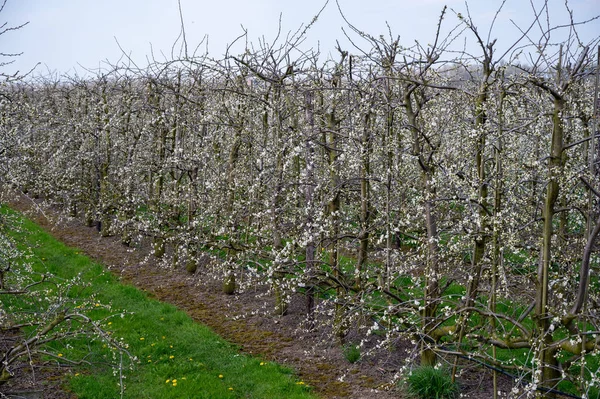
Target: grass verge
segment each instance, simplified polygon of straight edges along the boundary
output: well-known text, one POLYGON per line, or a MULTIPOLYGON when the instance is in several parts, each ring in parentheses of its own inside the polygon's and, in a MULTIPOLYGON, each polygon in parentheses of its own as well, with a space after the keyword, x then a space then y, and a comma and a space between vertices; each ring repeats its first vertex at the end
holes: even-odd
MULTIPOLYGON (((204 326, 196 323, 187 315, 173 306, 152 299, 136 288, 122 284, 101 266, 80 253, 78 249, 67 247, 24 217, 21 231, 12 233, 22 248, 32 248, 34 269, 41 273, 51 273, 61 279, 69 280, 79 276, 82 282, 68 293, 76 305, 89 307, 92 315, 112 337, 122 340, 135 358, 123 372, 122 379, 114 365, 120 363, 120 356, 101 342, 78 337, 65 343, 51 343, 49 350, 66 359, 86 359, 92 362, 92 366, 76 366, 68 378, 68 387, 80 398, 117 398, 121 396, 121 379, 125 388, 123 398, 314 398, 308 387, 294 376, 291 370, 277 364, 242 354, 233 346, 204 326)), ((3 206, 2 213, 13 212, 3 206)))

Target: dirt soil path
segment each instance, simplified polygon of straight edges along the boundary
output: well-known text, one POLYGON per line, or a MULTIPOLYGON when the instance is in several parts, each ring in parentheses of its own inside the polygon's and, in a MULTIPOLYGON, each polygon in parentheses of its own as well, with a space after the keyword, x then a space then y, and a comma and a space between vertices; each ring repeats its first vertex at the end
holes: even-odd
POLYGON ((274 305, 264 286, 235 295, 223 295, 217 281, 209 277, 207 269, 201 267, 193 274, 165 267, 160 261, 149 255, 149 245, 134 249, 123 246, 116 237, 101 238, 95 228, 87 227, 77 219, 66 219, 55 209, 44 208, 43 212, 28 199, 21 198, 10 203, 13 208, 25 213, 55 237, 70 246, 77 247, 92 258, 104 264, 125 283, 129 283, 145 291, 158 300, 170 303, 185 311, 196 321, 207 325, 225 339, 240 346, 241 351, 292 367, 303 381, 312 386, 317 394, 324 398, 369 398, 382 399, 403 397, 396 387, 388 383, 398 367, 398 362, 380 358, 365 359, 353 364, 348 363, 338 345, 327 338, 326 332, 317 330, 309 333, 300 327, 304 317, 301 297, 294 301, 286 316, 274 316, 269 314, 274 305))

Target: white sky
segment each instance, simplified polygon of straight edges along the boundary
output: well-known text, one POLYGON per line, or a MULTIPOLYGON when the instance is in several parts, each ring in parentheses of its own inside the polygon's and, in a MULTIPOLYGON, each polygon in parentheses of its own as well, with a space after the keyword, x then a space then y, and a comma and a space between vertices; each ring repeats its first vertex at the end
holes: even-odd
MULTIPOLYGON (((13 73, 18 69, 22 72, 41 62, 36 71, 42 74, 52 71, 62 74, 85 73, 78 64, 88 68, 98 68, 106 60, 115 63, 122 54, 116 43, 115 38, 140 66, 145 66, 152 47, 157 58, 162 60, 161 51, 170 56, 172 46, 181 31, 177 0, 9 0, 0 16, 0 24, 8 23, 7 27, 29 22, 24 28, 0 35, 0 53, 24 53, 12 65, 1 67, 0 72, 13 73)), ((282 31, 285 33, 311 21, 324 4, 326 0, 181 0, 188 44, 191 52, 206 34, 209 38, 209 53, 215 57, 220 57, 229 43, 242 33, 241 24, 248 30, 248 38, 255 43, 263 35, 268 41, 275 38, 280 14, 282 15, 282 31)), ((387 35, 386 20, 390 26, 394 35, 400 35, 402 45, 409 46, 417 40, 424 44, 433 40, 439 15, 444 5, 450 7, 443 25, 449 29, 459 22, 455 13, 467 14, 464 0, 338 0, 346 17, 358 28, 374 36, 387 35)), ((335 0, 331 0, 315 25, 309 32, 303 49, 319 46, 325 54, 333 52, 336 39, 348 50, 355 52, 344 38, 341 28, 346 25, 340 15, 335 0)), ((524 28, 531 23, 533 14, 529 0, 507 0, 491 38, 498 38, 498 52, 510 45, 519 34, 512 21, 524 28)), ((485 37, 500 0, 469 0, 469 6, 472 18, 485 37)), ((577 22, 600 14, 600 0, 568 0, 577 22)), ((551 25, 568 22, 563 0, 550 0, 551 25)), ((600 34, 600 21, 596 20, 580 31, 582 41, 587 42, 600 34)), ((543 0, 532 0, 538 8, 543 0)))

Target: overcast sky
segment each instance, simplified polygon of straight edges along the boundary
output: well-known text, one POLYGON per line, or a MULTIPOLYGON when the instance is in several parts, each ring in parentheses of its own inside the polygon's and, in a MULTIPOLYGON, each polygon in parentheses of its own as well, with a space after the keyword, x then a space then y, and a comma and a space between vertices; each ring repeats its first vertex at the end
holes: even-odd
MULTIPOLYGON (((41 62, 37 69, 41 74, 51 70, 61 74, 83 73, 82 67, 97 68, 106 60, 115 63, 122 54, 116 39, 140 66, 145 65, 152 48, 157 59, 163 60, 161 52, 170 57, 171 49, 180 32, 180 18, 177 0, 8 0, 0 16, 0 23, 8 23, 7 27, 29 22, 27 26, 17 31, 10 31, 0 36, 0 53, 23 53, 14 64, 3 67, 2 72, 24 71, 41 62)), ((207 34, 209 54, 214 57, 220 57, 228 44, 243 32, 242 26, 247 29, 249 39, 256 44, 258 38, 264 36, 267 41, 274 39, 281 14, 282 32, 294 31, 311 20, 325 4, 325 0, 180 0, 190 52, 207 34)), ((444 5, 450 7, 444 23, 447 31, 459 22, 456 13, 466 14, 465 0, 338 0, 342 10, 350 22, 360 29, 374 36, 387 35, 386 20, 395 36, 400 35, 402 45, 409 46, 417 40, 424 44, 433 40, 439 15, 444 5)), ((324 54, 332 52, 337 38, 347 50, 354 51, 345 39, 341 28, 346 26, 338 10, 335 0, 331 0, 309 33, 303 47, 307 49, 319 45, 324 54)), ((490 37, 498 39, 499 51, 512 43, 519 34, 513 23, 525 29, 532 21, 533 12, 529 0, 507 0, 490 37)), ((485 37, 501 0, 471 0, 468 2, 472 18, 485 37)), ((568 0, 576 21, 584 20, 600 13, 600 0, 568 0)), ((552 25, 569 22, 563 0, 550 0, 550 17, 552 25)), ((589 41, 600 34, 600 21, 596 20, 580 30, 582 42, 589 41)), ((543 0, 532 0, 538 8, 543 0)))

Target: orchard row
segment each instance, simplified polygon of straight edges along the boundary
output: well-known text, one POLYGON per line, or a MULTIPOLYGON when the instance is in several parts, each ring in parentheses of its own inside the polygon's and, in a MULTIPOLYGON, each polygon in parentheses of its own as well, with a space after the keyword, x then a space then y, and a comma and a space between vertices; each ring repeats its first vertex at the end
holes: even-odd
POLYGON ((571 389, 582 394, 598 379, 596 359, 600 342, 598 259, 595 243, 600 227, 597 208, 598 184, 593 117, 595 58, 593 45, 580 45, 576 36, 555 47, 543 41, 521 50, 530 60, 520 64, 517 49, 497 59, 495 42, 482 41, 473 22, 465 19, 460 23, 479 46, 471 53, 450 53, 441 38, 432 46, 403 48, 398 41, 359 35, 368 48, 354 53, 339 48, 336 56, 323 62, 316 52, 300 52, 293 40, 217 60, 202 56, 153 63, 143 70, 118 64, 89 78, 40 79, 18 82, 2 88, 0 164, 2 183, 62 205, 68 212, 98 226, 102 235, 121 235, 124 245, 134 245, 141 235, 152 239, 155 257, 169 256, 173 265, 193 271, 205 252, 219 255, 213 270, 223 279, 223 288, 229 295, 258 280, 271 286, 277 313, 284 315, 294 293, 304 293, 308 324, 319 322, 314 313, 320 303, 330 303, 332 330, 341 341, 356 326, 383 333, 387 339, 410 339, 422 365, 435 365, 442 356, 466 355, 495 366, 508 368, 536 386, 571 389))

